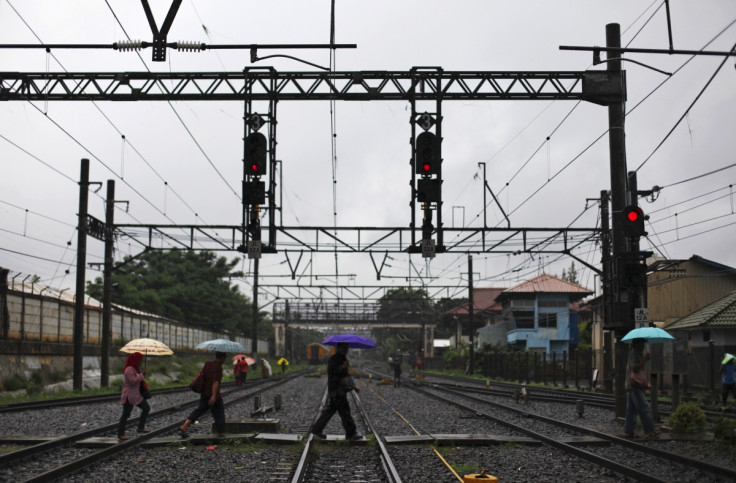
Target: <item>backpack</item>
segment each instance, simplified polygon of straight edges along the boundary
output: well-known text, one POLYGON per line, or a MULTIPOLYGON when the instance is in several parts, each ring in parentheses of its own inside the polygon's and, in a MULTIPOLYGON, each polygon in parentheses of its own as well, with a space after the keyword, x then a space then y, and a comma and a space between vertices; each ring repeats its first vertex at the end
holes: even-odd
POLYGON ((192 381, 189 385, 189 387, 193 392, 201 394, 204 388, 204 378, 202 374, 202 372, 199 372, 192 381))

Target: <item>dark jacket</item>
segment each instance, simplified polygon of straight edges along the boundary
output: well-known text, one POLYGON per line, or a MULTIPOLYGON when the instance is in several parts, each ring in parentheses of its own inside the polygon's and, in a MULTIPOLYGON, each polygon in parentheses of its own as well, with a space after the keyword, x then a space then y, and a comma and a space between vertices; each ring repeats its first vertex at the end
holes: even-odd
POLYGON ((328 393, 330 397, 336 395, 340 386, 341 380, 349 375, 348 368, 343 368, 342 364, 347 360, 346 356, 338 352, 329 359, 327 367, 328 383, 328 393))

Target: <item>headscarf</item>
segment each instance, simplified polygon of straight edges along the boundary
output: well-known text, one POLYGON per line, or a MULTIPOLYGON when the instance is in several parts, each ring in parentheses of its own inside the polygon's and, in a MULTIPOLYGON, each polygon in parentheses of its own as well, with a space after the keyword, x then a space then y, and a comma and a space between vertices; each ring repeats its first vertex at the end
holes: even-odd
POLYGON ((139 352, 136 352, 129 355, 126 360, 123 372, 129 367, 133 367, 137 373, 141 372, 139 368, 141 362, 143 358, 143 354, 139 352))

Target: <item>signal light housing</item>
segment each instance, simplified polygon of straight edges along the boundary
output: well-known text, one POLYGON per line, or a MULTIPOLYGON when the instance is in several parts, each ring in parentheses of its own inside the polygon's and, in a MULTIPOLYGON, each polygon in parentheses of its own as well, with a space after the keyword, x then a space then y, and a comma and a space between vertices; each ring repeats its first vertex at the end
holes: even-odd
POLYGON ((266 174, 267 164, 267 150, 268 142, 266 138, 262 133, 257 132, 253 132, 245 138, 244 153, 244 161, 246 164, 246 174, 252 176, 260 176, 266 174))
POLYGON ((415 146, 415 172, 420 175, 427 176, 435 174, 439 174, 440 168, 440 146, 439 139, 433 132, 424 132, 417 135, 415 146))
POLYGON ((641 208, 630 204, 629 206, 625 207, 623 213, 623 230, 625 235, 630 238, 639 237, 646 235, 644 224, 645 218, 646 218, 641 208))

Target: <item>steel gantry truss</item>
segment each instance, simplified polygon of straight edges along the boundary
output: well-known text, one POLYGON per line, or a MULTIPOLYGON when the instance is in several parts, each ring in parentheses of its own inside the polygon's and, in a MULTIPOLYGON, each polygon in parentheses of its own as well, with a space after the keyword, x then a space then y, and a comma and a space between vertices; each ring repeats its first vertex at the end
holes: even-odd
POLYGON ((606 105, 622 93, 621 79, 613 79, 607 71, 512 72, 474 71, 448 71, 438 68, 403 71, 295 72, 279 72, 271 68, 248 68, 240 72, 127 72, 109 73, 35 72, 0 72, 0 100, 75 101, 164 101, 289 100, 334 100, 357 101, 384 100, 584 100, 606 105))
MULTIPOLYGON (((481 71, 446 71, 437 67, 412 68, 408 71, 281 72, 265 67, 245 69, 241 72, 204 72, 34 73, 0 72, 0 101, 192 101, 229 100, 251 102, 266 101, 272 110, 274 103, 282 100, 407 101, 497 100, 583 100, 604 105, 624 99, 624 72, 594 71, 525 72, 481 71)), ((358 253, 363 252, 415 252, 419 249, 415 234, 417 227, 412 219, 411 227, 278 227, 273 213, 277 210, 274 179, 268 185, 269 238, 266 251, 293 251, 358 253), (282 242, 276 243, 277 234, 281 234, 282 242)), ((436 231, 445 237, 442 252, 485 253, 569 253, 572 248, 596 236, 597 229, 549 228, 445 228, 439 222, 436 231)), ((153 241, 168 240, 173 247, 194 248, 195 241, 200 249, 245 251, 245 242, 249 235, 245 221, 239 226, 151 225, 116 225, 116 231, 146 248, 155 248, 153 241)))

